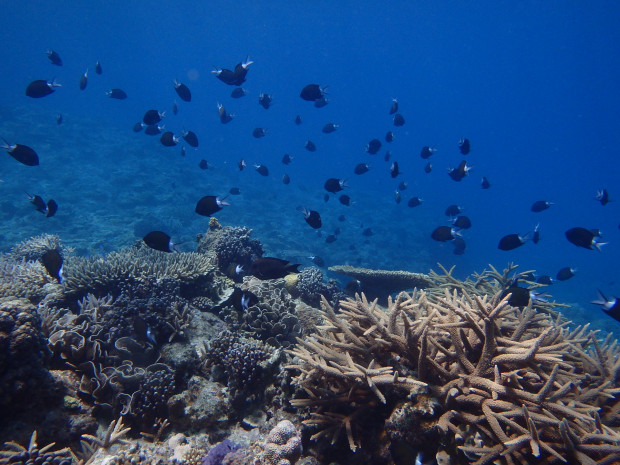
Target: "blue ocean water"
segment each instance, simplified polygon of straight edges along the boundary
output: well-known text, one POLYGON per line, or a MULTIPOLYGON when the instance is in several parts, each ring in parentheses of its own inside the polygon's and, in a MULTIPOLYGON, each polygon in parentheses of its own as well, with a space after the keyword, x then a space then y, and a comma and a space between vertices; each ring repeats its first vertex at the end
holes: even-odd
POLYGON ((609 296, 620 295, 617 271, 620 258, 620 166, 618 162, 620 5, 616 2, 482 2, 224 1, 82 2, 2 1, 0 135, 10 142, 30 145, 40 154, 40 167, 26 167, 9 156, 0 157, 0 249, 5 251, 19 241, 41 233, 57 234, 80 254, 99 254, 130 245, 151 229, 163 229, 190 251, 196 234, 206 231, 209 219, 194 214, 195 202, 204 195, 224 195, 234 186, 243 194, 229 197, 231 205, 216 215, 222 224, 251 227, 271 255, 311 264, 308 255, 321 255, 327 263, 424 272, 439 263, 455 267, 459 278, 492 264, 501 269, 509 262, 553 276, 563 266, 577 267, 576 277, 548 288, 555 299, 573 305, 565 314, 578 323, 592 321, 595 327, 620 332, 620 325, 590 303, 599 288, 609 296), (156 137, 133 133, 132 127, 150 107, 167 112, 165 127, 179 135, 184 128, 196 131, 201 145, 180 157, 180 147, 164 148, 156 137), (474 226, 463 233, 467 246, 464 256, 453 255, 453 245, 434 242, 429 236, 436 226, 448 224, 444 211, 449 204, 463 205, 474 226), (247 56, 253 60, 245 87, 249 94, 239 100, 230 97, 231 88, 213 77, 213 66, 231 68, 247 56), (600 229, 607 244, 601 252, 577 248, 565 239, 564 231, 575 226, 600 229), (530 232, 539 223, 542 239, 506 253, 496 247, 504 234, 530 232), (348 178, 347 193, 356 204, 346 207, 334 195, 325 203, 323 184, 328 177, 348 178), (64 86, 42 99, 28 99, 23 92, 30 80, 55 78, 64 86), (300 89, 311 82, 328 87, 329 105, 320 109, 299 98, 300 89), (55 199, 60 206, 57 216, 48 219, 33 210, 24 192, 55 199), (365 153, 365 144, 392 129, 397 137, 376 155, 365 153), (320 236, 306 224, 297 206, 318 210, 324 220, 320 236), (446 174, 464 158, 474 167, 467 178, 455 183, 446 174), (437 146, 431 174, 424 173, 420 150, 423 145, 437 146), (190 86, 193 102, 181 102, 172 85, 174 78, 190 86), (394 97, 407 123, 395 128, 388 111, 394 97), (218 119, 218 101, 237 116, 225 126, 218 119), (533 214, 529 208, 536 199, 555 202, 549 210, 533 214), (129 98, 121 102, 104 96, 110 88, 124 88, 129 98), (45 50, 55 49, 65 62, 61 68, 49 64, 45 50), (261 92, 272 94, 275 102, 267 111, 256 103, 261 92), (456 144, 462 136, 471 139, 471 153, 463 158, 456 144), (605 187, 614 201, 603 207, 593 197, 605 187), (356 163, 370 162, 370 171, 360 177, 352 173, 356 163), (404 174, 393 180, 388 170, 395 159, 404 174), (328 121, 340 125, 336 132, 324 135, 320 130, 328 121), (425 200, 419 208, 407 208, 407 201, 415 195, 425 200), (407 181, 400 205, 394 201, 399 182, 407 181), (271 174, 262 178, 251 165, 268 165, 271 174), (77 82, 88 68, 88 87, 81 92, 77 82), (264 139, 251 137, 256 126, 268 129, 264 139), (279 162, 285 152, 295 158, 289 167, 279 162), (303 147, 311 139, 319 148, 312 154, 303 147), (491 189, 480 189, 481 176, 489 178, 491 189), (236 166, 241 157, 249 164, 241 173, 236 166), (102 63, 103 75, 93 72, 96 60, 102 63), (202 158, 211 164, 207 171, 197 167, 202 158), (170 114, 175 99, 180 107, 178 116, 170 114), (291 185, 281 183, 284 173, 290 174, 291 185), (324 241, 339 228, 336 242, 324 241), (370 227, 374 234, 366 238, 361 231, 370 227), (293 120, 298 113, 304 120, 298 127, 293 120), (56 125, 56 114, 63 114, 63 124, 56 125), (385 150, 391 151, 391 161, 384 161, 385 150))

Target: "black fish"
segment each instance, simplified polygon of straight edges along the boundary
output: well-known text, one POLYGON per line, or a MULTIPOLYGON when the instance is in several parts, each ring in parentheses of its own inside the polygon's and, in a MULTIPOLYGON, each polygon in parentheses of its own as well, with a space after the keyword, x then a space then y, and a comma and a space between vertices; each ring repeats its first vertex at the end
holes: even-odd
POLYGON ((392 131, 388 131, 385 136, 385 138, 386 142, 390 143, 394 141, 395 137, 394 133, 392 131))
POLYGON ((52 249, 45 252, 41 257, 41 261, 43 265, 47 271, 49 275, 58 280, 59 283, 62 283, 63 279, 62 273, 63 271, 63 258, 59 251, 55 249, 52 249))
POLYGON ((272 103, 273 99, 273 98, 270 94, 266 94, 262 93, 259 96, 258 102, 263 108, 268 109, 269 109, 272 103))
POLYGON ((516 286, 512 286, 504 290, 500 295, 501 300, 509 294, 511 294, 508 300, 508 304, 514 307, 524 307, 528 305, 533 298, 535 294, 529 289, 516 286))
POLYGON ((176 99, 173 103, 172 107, 172 111, 173 115, 177 115, 178 113, 178 105, 176 101, 176 99))
POLYGON ((598 291, 598 299, 590 302, 593 304, 603 306, 602 310, 610 316, 620 322, 620 299, 616 298, 612 299, 608 299, 599 289, 598 291))
POLYGON ((460 215, 453 220, 453 225, 455 228, 462 229, 467 229, 471 228, 472 224, 470 219, 466 216, 460 215))
POLYGON ((332 123, 328 123, 324 125, 322 129, 322 132, 328 134, 334 132, 338 129, 339 125, 332 123))
POLYGON ((391 151, 387 150, 384 156, 384 161, 386 161, 386 162, 390 160, 391 156, 391 151))
POLYGON ((431 237, 434 241, 445 242, 454 240, 458 235, 454 228, 447 226, 439 226, 432 232, 431 237))
POLYGON ((224 200, 228 197, 226 196, 222 198, 215 196, 203 196, 197 203, 195 210, 199 215, 205 216, 209 216, 221 210, 222 210, 223 206, 231 205, 224 200))
POLYGON ((240 98, 246 95, 247 93, 247 91, 239 86, 231 91, 231 97, 234 98, 240 98))
POLYGON ((289 165, 291 162, 292 161, 292 157, 288 154, 284 154, 283 158, 282 159, 282 163, 286 165, 289 165))
POLYGON ((397 99, 393 98, 392 100, 392 104, 390 108, 389 114, 392 115, 398 112, 398 109, 399 107, 397 99))
POLYGON ((566 231, 565 235, 569 242, 579 247, 593 250, 595 248, 600 251, 602 246, 608 243, 598 241, 600 238, 600 231, 596 230, 591 230, 581 227, 575 227, 566 231))
POLYGON ((399 171, 399 167, 398 162, 394 161, 391 166, 390 169, 390 173, 392 178, 396 178, 399 174, 403 174, 399 171))
POLYGON ((48 58, 52 64, 58 66, 62 66, 63 64, 62 60, 58 53, 55 51, 51 50, 47 50, 46 54, 47 54, 48 58))
POLYGON ((365 149, 368 153, 373 155, 378 153, 382 145, 380 140, 378 139, 373 139, 366 145, 365 149))
POLYGON ((348 187, 346 183, 346 180, 342 180, 337 178, 330 178, 325 182, 324 187, 328 192, 332 193, 336 193, 342 190, 346 187, 348 187))
POLYGON ((344 205, 347 206, 351 206, 353 203, 351 199, 348 195, 344 194, 339 197, 339 202, 344 205))
POLYGON ((314 106, 317 108, 321 108, 325 106, 329 103, 329 101, 326 97, 322 97, 314 101, 314 106))
POLYGON ((577 269, 575 268, 568 267, 564 267, 558 271, 557 276, 556 274, 556 279, 560 281, 565 281, 575 276, 577 269))
POLYGON ((237 85, 238 77, 234 71, 224 68, 220 69, 216 68, 212 73, 215 74, 218 79, 226 84, 231 85, 237 85))
POLYGON ((182 136, 186 143, 192 147, 198 147, 199 143, 198 139, 196 134, 192 131, 187 130, 183 132, 182 136))
POLYGON ((432 170, 432 164, 429 162, 428 162, 424 169, 425 173, 429 174, 432 170))
POLYGON ((106 92, 106 95, 111 98, 122 100, 127 99, 127 95, 122 89, 114 88, 106 92))
POLYGON ((234 85, 241 86, 246 80, 247 73, 249 72, 249 66, 254 63, 247 56, 244 62, 238 63, 235 67, 234 71, 235 79, 234 85))
POLYGON ((400 204, 402 199, 401 192, 397 190, 395 192, 395 202, 398 204, 400 204))
POLYGON ((199 168, 203 170, 207 170, 210 166, 206 159, 201 159, 199 163, 199 168))
POLYGON ((541 212, 549 208, 554 203, 543 200, 539 200, 539 201, 534 202, 531 207, 531 211, 534 212, 541 212))
POLYGON ((311 256, 309 257, 308 257, 314 264, 320 267, 324 267, 325 266, 325 262, 322 257, 318 256, 311 256))
POLYGON ((309 140, 307 140, 304 146, 307 150, 311 152, 315 152, 317 149, 316 145, 311 141, 309 140))
POLYGON ((244 169, 247 165, 244 159, 242 159, 237 163, 239 171, 243 171, 244 169))
POLYGON ((182 146, 180 151, 180 155, 184 157, 186 154, 186 150, 184 146, 182 146))
POLYGON ((302 117, 299 115, 296 116, 294 121, 296 125, 301 125, 303 121, 302 122, 302 117))
POLYGON ((235 309, 239 312, 244 312, 250 307, 254 306, 259 302, 259 298, 253 293, 249 291, 245 291, 235 286, 233 293, 229 299, 230 302, 235 309))
POLYGON ((290 184, 290 178, 288 174, 284 174, 282 178, 282 180, 283 184, 287 185, 290 184))
POLYGON ((309 84, 304 87, 300 93, 300 97, 304 100, 309 101, 315 101, 319 99, 323 98, 326 88, 322 88, 317 84, 309 84))
POLYGON ((605 206, 610 201, 609 196, 607 189, 601 189, 603 190, 597 192, 597 193, 594 199, 600 202, 602 206, 605 206))
POLYGON ((58 206, 55 200, 51 199, 47 201, 46 217, 52 217, 57 212, 58 208, 58 206))
POLYGON ((161 112, 161 113, 154 109, 153 109, 146 111, 143 117, 143 122, 147 125, 154 125, 160 122, 163 117, 165 117, 165 112, 161 112))
POLYGON ((305 220, 313 229, 317 229, 321 228, 322 224, 322 221, 320 215, 317 211, 312 210, 308 210, 304 208, 303 210, 302 208, 303 215, 304 213, 305 220))
POLYGON ((534 229, 532 238, 532 242, 535 244, 537 244, 540 240, 540 231, 539 224, 537 224, 534 229))
POLYGON ((458 146, 461 154, 466 155, 470 152, 470 143, 469 139, 465 138, 459 141, 458 146))
POLYGON ((39 159, 37 153, 33 149, 28 146, 19 144, 10 145, 5 139, 1 139, 4 141, 4 145, 0 146, 2 148, 6 149, 9 154, 15 159, 21 163, 28 166, 35 166, 39 165, 39 159))
POLYGON ((30 83, 26 88, 25 95, 32 98, 41 98, 55 92, 55 87, 59 87, 63 86, 54 81, 50 82, 45 80, 35 80, 30 83))
POLYGON ((161 134, 163 129, 164 129, 164 125, 158 125, 155 124, 151 125, 147 125, 144 131, 146 135, 150 135, 152 136, 156 135, 161 134))
POLYGON ((403 191, 407 189, 408 185, 405 181, 401 181, 398 186, 398 190, 403 191))
POLYGON ((481 181, 481 188, 484 189, 489 189, 490 187, 490 183, 486 177, 483 177, 481 181))
POLYGON ((165 146, 168 147, 176 146, 180 139, 171 132, 167 131, 162 134, 160 138, 160 142, 165 146))
POLYGON ((524 244, 527 240, 527 234, 523 237, 517 234, 510 234, 501 238, 497 247, 501 250, 507 251, 512 250, 524 244))
POLYGON ((175 90, 178 95, 183 101, 187 102, 191 102, 191 92, 189 88, 184 84, 180 82, 179 83, 176 79, 173 81, 175 90))
POLYGON ((143 124, 145 123, 139 122, 135 124, 134 124, 133 128, 133 132, 141 132, 144 128, 146 125, 143 124))
POLYGON ((267 132, 267 130, 263 128, 255 128, 253 131, 253 137, 257 138, 261 138, 265 136, 267 132))
POLYGON ((330 198, 329 195, 330 194, 325 193, 324 196, 324 202, 328 202, 330 198))
POLYGON ((365 163, 361 163, 355 166, 354 172, 355 174, 360 175, 365 173, 369 171, 369 165, 365 163))
POLYGON ((144 243, 149 247, 156 250, 164 252, 174 252, 174 244, 171 240, 171 237, 167 234, 161 231, 152 231, 145 235, 143 239, 144 243))
POLYGON ((85 90, 86 86, 87 88, 88 76, 88 70, 86 70, 86 72, 81 76, 79 86, 80 90, 85 90))
POLYGON ((225 106, 219 103, 217 104, 219 115, 220 121, 222 124, 226 124, 230 122, 234 117, 234 115, 227 112, 225 106))
POLYGON ((433 155, 437 150, 436 148, 428 146, 424 146, 421 150, 420 156, 424 159, 427 159, 433 155))
POLYGON ((549 285, 553 284, 553 278, 552 278, 548 275, 540 275, 536 280, 536 282, 540 284, 549 285))
POLYGON ((402 126, 405 124, 405 120, 403 116, 400 114, 398 113, 394 115, 393 120, 393 124, 398 127, 402 126))
POLYGON ((451 179, 455 181, 460 182, 468 173, 472 169, 467 164, 465 160, 463 160, 458 167, 453 169, 449 169, 448 173, 451 179))
POLYGON ((466 248, 466 244, 463 238, 459 237, 454 237, 456 238, 452 241, 454 245, 453 254, 458 255, 463 255, 464 253, 466 248))
POLYGON ((423 200, 416 196, 416 197, 411 198, 408 202, 408 207, 409 207, 413 208, 421 205, 423 200))
POLYGON ((240 189, 237 187, 232 187, 229 191, 230 194, 233 195, 240 195, 241 193, 240 189))
POLYGON ((269 175, 269 171, 266 165, 256 164, 254 166, 257 172, 263 176, 267 176, 269 175))
POLYGON ((336 241, 337 239, 337 237, 335 235, 331 234, 327 236, 326 235, 325 242, 328 243, 332 243, 336 241))
POLYGON ((101 75, 102 73, 102 67, 99 61, 97 61, 95 65, 95 70, 96 74, 101 75))
POLYGON ((456 205, 450 205, 450 206, 446 208, 445 213, 446 216, 450 216, 452 217, 457 216, 463 211, 463 207, 456 205))
POLYGON ((61 125, 63 121, 63 115, 60 113, 59 113, 56 118, 57 125, 61 125))
POLYGON ((260 279, 273 279, 282 278, 291 273, 298 273, 299 264, 294 264, 286 260, 272 257, 259 257, 254 261, 250 267, 249 273, 260 279))
POLYGON ((371 228, 366 228, 362 231, 362 235, 366 237, 368 237, 373 236, 373 232, 371 228))
POLYGON ((27 193, 26 194, 33 205, 34 205, 35 209, 41 213, 45 214, 47 209, 45 202, 41 196, 37 195, 31 195, 27 193))

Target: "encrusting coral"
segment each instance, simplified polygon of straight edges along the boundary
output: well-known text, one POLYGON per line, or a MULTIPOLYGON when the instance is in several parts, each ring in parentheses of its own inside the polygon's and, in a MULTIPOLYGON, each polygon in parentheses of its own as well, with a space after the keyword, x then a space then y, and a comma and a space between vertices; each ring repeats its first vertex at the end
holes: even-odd
POLYGON ((360 295, 341 303, 342 310, 338 315, 326 301, 322 302, 323 323, 316 333, 301 340, 290 352, 297 360, 287 368, 300 372, 295 381, 304 391, 292 404, 309 410, 309 417, 302 423, 319 429, 311 438, 327 437, 333 444, 345 434, 351 450, 380 448, 372 441, 373 423, 380 428, 385 419, 385 431, 392 442, 406 441, 413 450, 424 450, 430 444, 441 444, 458 463, 489 464, 552 463, 611 464, 620 457, 620 434, 617 427, 620 391, 620 348, 610 337, 601 342, 587 327, 569 328, 566 322, 535 309, 532 304, 519 308, 508 305, 509 296, 475 294, 460 286, 437 286, 431 292, 417 291, 389 299, 387 311, 360 295))

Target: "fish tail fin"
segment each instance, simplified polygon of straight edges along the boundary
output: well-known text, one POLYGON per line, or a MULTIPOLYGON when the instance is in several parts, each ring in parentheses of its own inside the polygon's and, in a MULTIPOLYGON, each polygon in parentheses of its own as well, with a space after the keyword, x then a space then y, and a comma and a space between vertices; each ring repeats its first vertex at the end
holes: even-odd
POLYGON ((598 294, 598 298, 597 299, 590 302, 591 304, 600 305, 605 305, 608 303, 608 299, 605 296, 600 289, 597 289, 598 294))
POLYGON ((595 240, 592 245, 600 252, 601 251, 603 246, 608 244, 608 242, 598 242, 595 240))

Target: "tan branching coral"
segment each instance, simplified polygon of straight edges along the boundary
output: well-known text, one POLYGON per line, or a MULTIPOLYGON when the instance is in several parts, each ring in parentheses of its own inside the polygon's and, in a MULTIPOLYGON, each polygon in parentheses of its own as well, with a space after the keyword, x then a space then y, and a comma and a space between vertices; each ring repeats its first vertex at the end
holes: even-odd
MULTIPOLYGON (((324 323, 318 329, 318 333, 301 340, 290 353, 298 359, 287 368, 300 371, 295 381, 307 395, 292 401, 294 406, 310 408, 310 416, 303 424, 320 428, 313 438, 326 436, 335 442, 341 431, 345 431, 352 451, 359 446, 358 436, 364 419, 380 415, 377 405, 386 404, 399 414, 390 418, 392 431, 397 432, 399 421, 409 426, 424 424, 427 429, 429 415, 435 415, 435 433, 441 430, 445 447, 461 462, 516 464, 538 460, 542 463, 611 463, 620 456, 620 434, 616 426, 620 389, 620 348, 610 337, 601 342, 586 326, 570 330, 566 323, 532 307, 516 308, 508 304, 509 296, 476 294, 466 291, 470 284, 455 284, 430 291, 416 291, 411 295, 401 293, 395 300, 389 299, 387 311, 360 295, 341 303, 342 311, 337 315, 326 301, 322 301, 324 323), (413 421, 402 416, 420 415, 419 398, 429 392, 440 405, 423 413, 424 420, 413 421)), ((403 436, 420 440, 423 431, 403 436)))
POLYGON ((69 448, 65 448, 58 450, 50 450, 55 446, 55 442, 42 447, 37 446, 37 432, 33 431, 28 447, 25 447, 15 442, 7 442, 4 449, 0 451, 0 465, 18 464, 43 463, 53 465, 61 465, 71 463, 71 452, 69 448))

